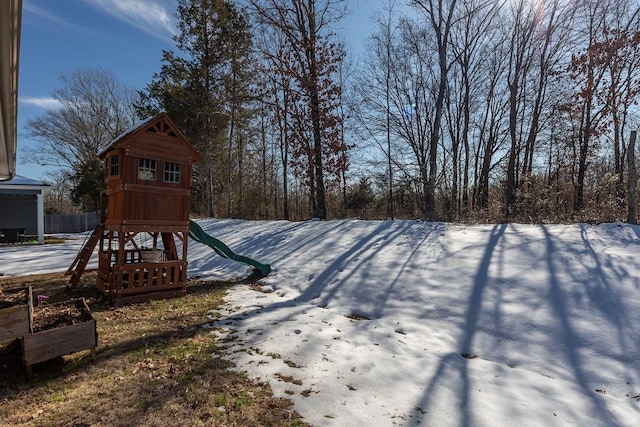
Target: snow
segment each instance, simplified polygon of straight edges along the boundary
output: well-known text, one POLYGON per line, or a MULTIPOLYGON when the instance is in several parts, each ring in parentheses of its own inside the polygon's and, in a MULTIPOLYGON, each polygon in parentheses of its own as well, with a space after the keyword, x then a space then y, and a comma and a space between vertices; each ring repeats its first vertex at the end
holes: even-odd
MULTIPOLYGON (((233 251, 272 265, 273 273, 260 280, 262 292, 241 283, 230 290, 224 306, 209 313, 217 327, 212 331, 227 348, 227 357, 250 376, 270 383, 277 396, 293 399, 295 409, 313 426, 409 426, 584 425, 637 426, 640 416, 640 227, 623 224, 583 225, 462 225, 416 221, 256 221, 199 219, 205 231, 226 243, 233 251)), ((9 276, 67 269, 87 235, 74 236, 79 239, 60 245, 0 247, 0 271, 9 276)), ((250 268, 218 257, 208 246, 189 241, 189 275, 217 279, 246 278, 250 268)))

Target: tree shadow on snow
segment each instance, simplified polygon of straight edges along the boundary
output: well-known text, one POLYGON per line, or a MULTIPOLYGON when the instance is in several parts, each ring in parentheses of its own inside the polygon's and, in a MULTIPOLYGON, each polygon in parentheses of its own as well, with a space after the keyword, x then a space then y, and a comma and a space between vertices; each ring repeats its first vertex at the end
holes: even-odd
MULTIPOLYGON (((423 409, 427 415, 435 410, 438 403, 447 402, 451 405, 451 416, 454 423, 465 427, 475 425, 478 420, 474 419, 474 409, 472 403, 472 383, 469 373, 468 363, 473 363, 474 341, 477 335, 483 304, 483 299, 487 299, 487 289, 496 286, 488 275, 491 264, 496 262, 494 255, 500 239, 504 236, 507 226, 503 224, 494 227, 474 278, 461 333, 458 342, 459 353, 450 353, 442 356, 417 406, 423 409), (463 355, 472 359, 467 359, 463 355)), ((546 303, 558 335, 549 339, 564 344, 558 353, 571 369, 572 382, 581 392, 582 398, 587 399, 591 419, 602 425, 621 426, 621 422, 607 406, 605 402, 589 384, 589 376, 585 368, 588 362, 581 353, 581 342, 570 303, 572 297, 561 281, 562 271, 570 270, 569 261, 563 257, 564 252, 573 253, 566 248, 558 246, 559 240, 553 237, 546 226, 541 226, 544 238, 544 262, 547 272, 548 287, 546 303)), ((582 228, 581 233, 583 241, 579 248, 582 252, 579 258, 589 256, 595 266, 592 272, 595 285, 585 290, 595 306, 599 305, 602 312, 609 316, 609 321, 619 326, 624 322, 624 315, 611 309, 610 304, 618 304, 597 252, 592 246, 582 228)), ((619 337, 621 347, 624 347, 624 337, 619 337)), ((637 349, 628 349, 632 352, 637 355, 637 349)))
POLYGON ((358 281, 361 285, 367 283, 368 280, 380 280, 380 277, 371 277, 369 269, 373 267, 374 259, 381 252, 399 236, 405 233, 410 225, 406 222, 383 221, 373 230, 365 236, 355 240, 355 243, 329 264, 315 277, 302 293, 298 300, 308 302, 318 298, 318 306, 328 306, 334 296, 343 285, 348 284, 351 278, 364 269, 358 281), (344 268, 351 262, 348 272, 344 272, 344 268), (390 230, 393 225, 394 229, 390 230))
POLYGON ((453 380, 462 382, 462 390, 460 395, 455 396, 458 401, 458 412, 461 418, 459 426, 474 426, 473 414, 469 406, 470 394, 470 383, 467 366, 468 360, 462 357, 462 354, 467 354, 472 357, 474 338, 476 334, 478 322, 481 312, 483 295, 487 285, 492 258, 499 241, 504 235, 507 225, 501 224, 494 226, 473 282, 472 290, 465 316, 465 322, 459 342, 460 353, 454 353, 446 355, 441 359, 434 375, 426 388, 419 406, 428 412, 437 402, 438 393, 447 388, 447 384, 453 380))
POLYGON ((574 382, 582 391, 584 396, 589 399, 593 418, 601 421, 603 425, 615 426, 622 425, 615 415, 606 406, 603 400, 594 394, 594 390, 587 386, 588 382, 587 376, 583 367, 584 361, 579 351, 578 334, 573 325, 572 318, 568 305, 569 296, 564 290, 558 279, 557 264, 564 262, 558 255, 562 253, 557 249, 553 237, 546 227, 542 226, 545 237, 547 262, 549 277, 549 301, 552 310, 561 327, 562 339, 564 346, 564 355, 569 365, 573 370, 574 382))

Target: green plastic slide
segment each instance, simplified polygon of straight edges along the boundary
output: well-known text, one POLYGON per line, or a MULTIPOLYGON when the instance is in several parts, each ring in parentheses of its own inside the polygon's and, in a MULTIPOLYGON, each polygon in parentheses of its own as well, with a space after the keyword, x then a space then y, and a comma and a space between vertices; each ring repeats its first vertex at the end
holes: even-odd
POLYGON ((210 247, 220 256, 234 261, 246 264, 252 267, 256 270, 260 272, 263 276, 267 276, 271 271, 271 266, 268 264, 263 264, 247 257, 235 254, 228 246, 219 240, 207 234, 198 224, 191 220, 190 219, 189 236, 194 240, 210 247))

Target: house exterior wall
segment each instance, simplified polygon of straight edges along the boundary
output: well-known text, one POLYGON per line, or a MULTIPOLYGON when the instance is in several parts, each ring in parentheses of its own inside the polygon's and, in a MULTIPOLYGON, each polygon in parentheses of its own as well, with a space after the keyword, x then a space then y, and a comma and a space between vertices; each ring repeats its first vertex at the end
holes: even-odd
POLYGON ((32 194, 0 194, 0 207, 11 207, 10 209, 0 208, 0 228, 26 228, 26 234, 38 235, 38 221, 37 194, 32 194))

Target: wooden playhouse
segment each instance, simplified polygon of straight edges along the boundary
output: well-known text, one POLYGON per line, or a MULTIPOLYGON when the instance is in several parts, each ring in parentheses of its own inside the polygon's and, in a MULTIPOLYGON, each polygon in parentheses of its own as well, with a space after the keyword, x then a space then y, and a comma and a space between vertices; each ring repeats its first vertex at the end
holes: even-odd
POLYGON ((96 285, 113 303, 142 301, 151 299, 181 296, 186 293, 187 255, 192 169, 193 162, 200 160, 200 156, 164 112, 140 123, 117 138, 99 156, 105 163, 105 179, 107 187, 102 196, 102 220, 67 271, 71 276, 68 286, 75 287, 97 244, 99 259, 96 285))

